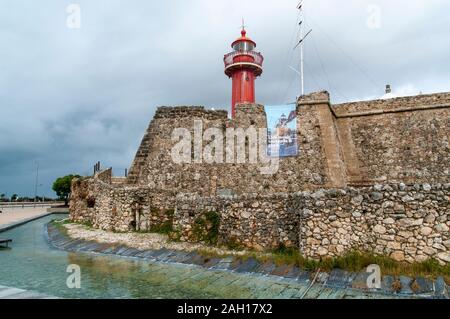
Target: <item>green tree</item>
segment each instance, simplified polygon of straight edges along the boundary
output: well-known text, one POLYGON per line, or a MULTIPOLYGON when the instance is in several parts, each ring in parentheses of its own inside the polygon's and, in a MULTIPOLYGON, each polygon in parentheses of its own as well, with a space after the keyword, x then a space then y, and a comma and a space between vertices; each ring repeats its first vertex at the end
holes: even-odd
POLYGON ((11 198, 11 201, 17 201, 19 197, 17 194, 13 194, 11 198))
POLYGON ((65 205, 69 204, 68 203, 68 199, 71 191, 71 184, 73 179, 75 178, 79 178, 81 176, 77 175, 66 175, 68 176, 61 177, 56 179, 56 180, 53 184, 52 188, 56 193, 59 198, 60 199, 65 201, 65 205))

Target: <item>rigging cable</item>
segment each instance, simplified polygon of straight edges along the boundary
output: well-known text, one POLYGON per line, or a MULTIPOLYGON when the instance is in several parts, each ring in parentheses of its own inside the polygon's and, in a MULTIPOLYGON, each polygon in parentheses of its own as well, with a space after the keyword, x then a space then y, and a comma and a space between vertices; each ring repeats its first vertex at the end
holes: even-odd
MULTIPOLYGON (((291 62, 293 54, 292 45, 294 43, 293 39, 298 38, 299 32, 296 27, 292 33, 291 38, 289 43, 289 47, 286 56, 287 65, 291 64, 291 62), (297 37, 295 37, 295 36, 297 32, 297 37)), ((282 92, 281 88, 283 83, 284 83, 284 79, 286 74, 287 66, 286 68, 282 68, 282 76, 279 83, 278 88, 279 88, 278 93, 278 101, 282 102, 282 98, 284 100, 287 93, 292 85, 292 78, 288 88, 284 94, 280 93, 282 92)), ((300 18, 301 14, 302 13, 298 12, 296 22, 295 21, 296 26, 298 25, 300 18)))
POLYGON ((334 41, 332 37, 327 34, 314 20, 313 18, 309 17, 309 18, 313 23, 326 37, 330 42, 334 44, 349 61, 366 77, 377 90, 380 86, 378 84, 355 60, 342 48, 334 41))

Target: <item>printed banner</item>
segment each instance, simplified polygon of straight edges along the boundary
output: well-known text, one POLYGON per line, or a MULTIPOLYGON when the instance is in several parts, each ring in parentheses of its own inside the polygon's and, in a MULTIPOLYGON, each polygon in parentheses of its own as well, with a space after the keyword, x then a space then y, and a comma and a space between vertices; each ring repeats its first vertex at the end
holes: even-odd
POLYGON ((267 155, 273 157, 285 157, 298 156, 297 127, 296 104, 291 105, 269 106, 265 106, 265 110, 267 118, 268 139, 267 144, 267 155))

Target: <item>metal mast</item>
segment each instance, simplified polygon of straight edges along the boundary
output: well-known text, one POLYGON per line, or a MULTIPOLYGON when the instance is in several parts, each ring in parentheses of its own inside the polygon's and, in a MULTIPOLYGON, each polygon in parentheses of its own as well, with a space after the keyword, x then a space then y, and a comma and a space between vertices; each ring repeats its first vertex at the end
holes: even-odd
POLYGON ((300 67, 301 87, 301 93, 302 97, 305 93, 304 84, 304 53, 303 42, 306 38, 312 31, 311 29, 304 37, 303 32, 303 0, 302 0, 298 3, 297 8, 300 12, 299 31, 300 39, 296 46, 293 48, 295 49, 300 46, 300 67))

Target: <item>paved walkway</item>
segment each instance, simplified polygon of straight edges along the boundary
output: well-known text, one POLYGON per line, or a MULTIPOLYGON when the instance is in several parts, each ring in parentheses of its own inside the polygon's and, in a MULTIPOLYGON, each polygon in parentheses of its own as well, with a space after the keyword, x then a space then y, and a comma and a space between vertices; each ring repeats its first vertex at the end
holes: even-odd
POLYGON ((0 285, 0 299, 55 299, 57 298, 53 297, 43 294, 31 291, 3 286, 0 285))
POLYGON ((34 208, 28 207, 26 208, 0 208, 1 211, 0 216, 0 232, 9 229, 14 226, 19 225, 25 222, 48 215, 47 207, 40 207, 34 208))

